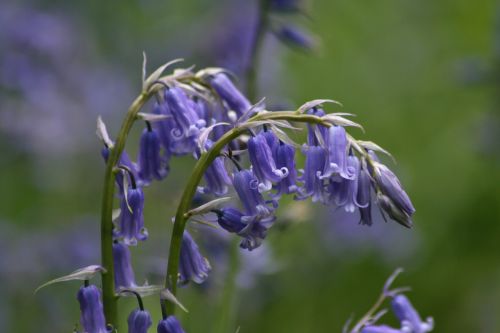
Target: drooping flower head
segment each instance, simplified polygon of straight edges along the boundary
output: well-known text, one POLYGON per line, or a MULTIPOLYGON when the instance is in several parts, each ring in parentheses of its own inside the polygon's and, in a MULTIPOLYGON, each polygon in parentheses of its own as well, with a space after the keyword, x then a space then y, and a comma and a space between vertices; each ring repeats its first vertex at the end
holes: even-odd
POLYGON ((136 309, 129 314, 128 321, 128 333, 147 333, 148 329, 152 325, 152 321, 150 313, 146 310, 136 309))
POLYGON ((167 317, 167 318, 160 321, 157 327, 157 333, 185 333, 180 324, 180 323, 175 316, 172 315, 167 317))
POLYGON ((128 288, 136 286, 134 272, 132 267, 131 260, 130 250, 127 245, 124 244, 117 241, 113 242, 113 253, 114 271, 115 289, 118 290, 121 288, 128 288))
MULTIPOLYGON (((278 168, 277 169, 272 150, 274 143, 273 137, 276 137, 270 132, 264 132, 266 133, 261 133, 249 139, 248 144, 248 152, 250 161, 252 165, 252 170, 259 182, 259 192, 269 191, 272 187, 272 182, 279 182, 288 175, 288 170, 286 167, 278 168), (271 147, 269 144, 271 141, 271 147)), ((276 139, 276 145, 277 143, 277 137, 276 139)))
POLYGON ((184 284, 190 281, 200 284, 206 280, 211 269, 210 265, 207 259, 201 255, 198 246, 190 235, 188 231, 184 231, 181 247, 179 267, 180 283, 184 284))
POLYGON ((153 129, 149 123, 147 127, 143 132, 140 139, 140 144, 138 158, 138 164, 139 170, 138 174, 142 185, 148 185, 153 179, 162 180, 168 173, 168 169, 167 160, 161 154, 160 139, 158 133, 153 129))
POLYGON ((142 189, 139 187, 129 186, 127 193, 120 196, 120 215, 118 229, 115 233, 115 237, 127 245, 137 245, 137 241, 141 241, 146 240, 148 236, 147 231, 144 226, 143 207, 144 209, 144 195, 142 189))
POLYGON ((77 294, 77 299, 80 304, 81 315, 80 320, 81 324, 84 329, 84 332, 95 333, 109 333, 109 330, 107 329, 103 309, 100 290, 95 285, 91 285, 87 286, 84 286, 80 288, 77 294))

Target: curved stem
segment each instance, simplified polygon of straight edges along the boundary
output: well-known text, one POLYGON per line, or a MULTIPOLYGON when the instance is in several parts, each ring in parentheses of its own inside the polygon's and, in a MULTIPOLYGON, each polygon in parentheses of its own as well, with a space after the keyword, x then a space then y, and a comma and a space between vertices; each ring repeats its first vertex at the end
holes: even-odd
POLYGON ((102 266, 106 268, 107 272, 102 274, 102 284, 104 312, 107 323, 112 325, 116 329, 118 324, 117 319, 117 298, 115 294, 114 281, 114 273, 112 249, 113 242, 112 237, 113 228, 112 217, 113 203, 115 184, 115 174, 113 171, 117 164, 123 151, 128 134, 136 118, 137 114, 144 104, 150 98, 150 93, 142 92, 134 101, 129 108, 121 127, 114 146, 110 150, 110 154, 106 164, 101 212, 101 256, 102 266))
MULTIPOLYGON (((205 171, 215 158, 219 156, 221 150, 231 141, 247 131, 247 127, 235 127, 223 135, 212 147, 209 151, 202 154, 196 164, 182 195, 176 212, 173 230, 170 243, 168 263, 165 284, 165 288, 167 288, 176 296, 181 244, 185 227, 187 220, 186 213, 189 209, 194 195, 200 181, 205 171)), ((271 119, 276 120, 292 120, 297 122, 321 124, 327 126, 331 125, 319 117, 313 115, 299 114, 295 114, 292 112, 278 112, 261 114, 251 117, 247 122, 267 120, 271 119)), ((170 302, 165 304, 168 316, 175 313, 175 304, 170 302)))

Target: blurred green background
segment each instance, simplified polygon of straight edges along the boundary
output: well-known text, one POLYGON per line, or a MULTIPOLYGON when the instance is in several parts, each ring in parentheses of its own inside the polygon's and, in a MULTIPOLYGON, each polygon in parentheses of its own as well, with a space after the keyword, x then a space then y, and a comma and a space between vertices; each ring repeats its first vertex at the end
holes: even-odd
MULTIPOLYGON (((374 140, 397 158, 397 165, 385 160, 398 175, 417 208, 414 230, 407 230, 394 223, 380 221, 371 228, 335 219, 337 212, 309 203, 286 201, 280 209, 282 216, 266 240, 268 251, 252 260, 271 261, 252 282, 241 282, 233 307, 235 318, 227 332, 297 332, 339 332, 352 314, 357 319, 374 303, 386 278, 399 266, 406 270, 395 284, 412 286, 409 296, 423 317, 434 316, 437 332, 500 332, 500 56, 499 5, 494 1, 311 0, 307 16, 287 17, 321 38, 321 46, 317 54, 290 51, 268 34, 262 52, 258 95, 268 97, 267 103, 298 105, 315 98, 332 98, 343 102, 342 111, 355 113, 367 132, 351 131, 358 139, 374 140)), ((99 260, 98 223, 104 165, 100 158, 100 143, 94 134, 97 115, 102 114, 112 134, 116 133, 122 116, 140 88, 141 52, 146 50, 149 70, 177 56, 199 67, 220 65, 221 55, 232 50, 230 46, 219 43, 240 24, 253 21, 255 1, 131 1, 5 1, 0 6, 0 167, 1 171, 0 224, 0 330, 4 332, 70 332, 78 320, 77 283, 58 284, 33 295, 33 290, 46 280, 99 260)), ((173 161, 169 178, 146 189, 146 222, 151 239, 133 251, 137 280, 158 283, 165 268, 172 217, 177 199, 193 163, 188 157, 173 161)), ((204 251, 215 271, 207 287, 183 288, 179 298, 191 312, 180 317, 187 332, 218 332, 221 319, 220 301, 225 285, 223 264, 204 251)), ((140 126, 136 126, 127 149, 135 157, 140 126)), ((146 300, 156 322, 160 318, 156 299, 146 300)), ((120 303, 123 320, 135 303, 131 299, 120 303)), ((396 324, 390 313, 384 321, 396 324)))

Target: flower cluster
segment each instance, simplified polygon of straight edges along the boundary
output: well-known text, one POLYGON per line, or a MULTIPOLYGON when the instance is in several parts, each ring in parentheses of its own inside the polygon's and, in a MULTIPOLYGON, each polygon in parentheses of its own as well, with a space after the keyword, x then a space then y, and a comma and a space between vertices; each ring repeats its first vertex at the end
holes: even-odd
MULTIPOLYGON (((386 152, 374 143, 355 139, 347 133, 346 126, 360 126, 344 117, 349 114, 326 113, 322 106, 332 100, 319 100, 308 102, 295 111, 267 111, 263 102, 253 105, 221 69, 208 68, 195 73, 188 69, 174 71, 173 75, 156 78, 148 83, 147 90, 157 98, 151 112, 139 115, 146 125, 140 139, 137 162, 133 162, 124 150, 116 160, 115 182, 120 203, 120 213, 113 230, 113 249, 115 288, 117 292, 138 289, 132 267, 130 248, 149 238, 144 223, 144 188, 165 178, 169 172, 169 162, 172 157, 189 155, 198 161, 204 183, 195 185, 199 193, 212 200, 188 212, 184 211, 181 216, 205 215, 212 218, 222 229, 241 237, 240 248, 252 250, 260 246, 277 219, 277 210, 281 197, 291 195, 297 200, 311 199, 329 206, 340 207, 351 213, 358 211, 361 224, 372 225, 371 210, 373 205, 377 205, 392 219, 408 227, 412 226, 411 217, 415 211, 409 198, 394 173, 377 158, 375 151, 386 152), (307 123, 307 141, 301 146, 290 139, 285 130, 297 130, 290 122, 307 123), (231 204, 219 206, 229 198, 219 198, 233 193, 236 199, 231 204), (299 151, 305 155, 305 166, 300 168, 297 156, 299 151)), ((179 253, 178 282, 185 285, 189 282, 202 283, 208 278, 211 267, 189 232, 184 229, 179 253)), ((151 324, 148 312, 141 308, 131 313, 129 319, 129 332, 145 332, 151 324)), ((98 133, 104 144, 102 155, 108 163, 116 143, 110 139, 103 122, 99 120, 98 133)), ((165 314, 158 326, 158 332, 183 332, 177 319, 165 314)), ((90 319, 82 318, 82 326, 90 325, 90 319)), ((93 309, 100 313, 99 307, 93 309)))

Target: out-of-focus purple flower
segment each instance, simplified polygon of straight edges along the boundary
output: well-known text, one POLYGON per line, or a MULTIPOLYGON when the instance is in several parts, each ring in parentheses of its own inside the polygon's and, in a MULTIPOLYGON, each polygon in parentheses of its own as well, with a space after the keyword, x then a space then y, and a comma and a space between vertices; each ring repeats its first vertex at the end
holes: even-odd
POLYGON ((360 216, 360 223, 364 225, 372 225, 371 204, 371 179, 369 174, 366 168, 366 166, 362 166, 359 171, 358 176, 358 188, 356 201, 359 208, 360 216))
POLYGON ((432 331, 434 325, 432 318, 429 318, 424 322, 409 300, 406 296, 402 294, 398 294, 392 299, 391 303, 392 309, 395 315, 401 323, 403 327, 408 328, 403 332, 420 333, 424 333, 432 331))
POLYGON ((235 112, 239 116, 243 115, 251 106, 251 104, 248 100, 238 89, 224 73, 220 73, 215 75, 213 79, 210 82, 212 86, 223 100, 227 103, 228 107, 235 112))
POLYGON ((136 309, 129 315, 128 320, 128 333, 147 333, 148 329, 152 325, 152 321, 150 313, 146 310, 136 309))
MULTIPOLYGON (((278 168, 276 166, 271 147, 269 146, 268 141, 262 132, 248 141, 248 152, 250 161, 252 165, 252 170, 259 182, 258 188, 260 192, 269 191, 272 187, 272 182, 279 182, 288 175, 288 170, 286 167, 278 168)), ((269 140, 273 140, 270 137, 269 140)), ((271 134, 270 132, 267 136, 271 134)))
MULTIPOLYGON (((224 164, 224 157, 217 157, 207 168, 204 174, 204 178, 206 183, 206 187, 199 187, 198 190, 203 193, 208 194, 212 193, 217 196, 225 195, 228 191, 228 185, 231 185, 231 179, 227 172, 226 168, 224 164)), ((210 140, 207 140, 206 149, 210 149, 213 144, 210 140)))
POLYGON ((296 27, 291 25, 283 25, 276 30, 275 34, 280 40, 289 45, 295 47, 308 51, 313 50, 316 46, 316 42, 313 37, 296 27))
POLYGON ((175 316, 172 315, 167 317, 167 318, 160 321, 157 327, 157 333, 185 333, 180 324, 180 323, 175 316))
POLYGON ((195 152, 197 140, 200 130, 206 126, 205 120, 199 118, 188 97, 182 89, 174 86, 173 88, 165 90, 164 97, 177 126, 171 130, 172 141, 170 144, 170 149, 173 154, 181 155, 195 152))
POLYGON ((383 194, 390 199, 394 205, 406 215, 410 217, 415 213, 415 209, 408 195, 403 189, 401 184, 397 177, 391 170, 381 163, 376 162, 372 165, 374 165, 374 171, 373 176, 375 181, 383 194))
POLYGON ((133 270, 131 262, 131 257, 130 250, 127 245, 116 241, 113 244, 113 253, 114 271, 115 289, 117 290, 121 288, 128 288, 136 286, 135 280, 135 276, 133 270))
POLYGON ((325 202, 325 189, 321 177, 326 161, 326 152, 324 148, 320 146, 303 146, 303 151, 306 156, 304 172, 300 179, 303 183, 303 185, 299 190, 298 199, 304 199, 311 196, 313 202, 325 202))
POLYGON ((288 172, 287 176, 280 180, 275 186, 275 188, 277 191, 276 195, 279 196, 283 194, 291 194, 297 192, 298 188, 296 184, 297 180, 297 174, 295 160, 295 148, 292 146, 284 143, 280 141, 278 145, 276 146, 274 151, 276 167, 279 169, 283 169, 286 168, 288 172))
POLYGON ((369 325, 371 326, 367 326, 362 329, 361 333, 406 333, 406 331, 399 330, 386 325, 380 325, 374 326, 376 325, 369 325))
POLYGON ((144 227, 143 206, 144 208, 144 195, 142 189, 138 187, 129 186, 126 197, 125 194, 120 196, 120 210, 121 210, 118 229, 115 234, 116 238, 123 241, 127 245, 137 245, 138 240, 142 241, 147 239, 148 236, 147 231, 144 227))
POLYGON ((180 254, 179 271, 180 279, 180 283, 184 284, 190 281, 200 284, 206 280, 211 269, 210 265, 207 259, 202 256, 197 245, 191 236, 188 231, 184 231, 180 254))
POLYGON ((103 305, 101 301, 101 296, 100 291, 95 285, 88 285, 80 288, 77 294, 77 299, 80 304, 81 315, 80 320, 82 326, 85 332, 94 333, 107 333, 109 332, 107 328, 103 310, 103 305))
POLYGON ((348 167, 346 162, 347 158, 347 147, 348 143, 345 129, 341 126, 333 126, 328 129, 328 140, 327 144, 328 148, 328 157, 324 173, 322 178, 335 177, 339 177, 346 179, 353 179, 356 175, 354 170, 348 167))
POLYGON ((140 139, 140 144, 138 156, 138 163, 139 171, 138 173, 141 185, 148 185, 153 179, 161 180, 168 174, 169 168, 168 170, 167 160, 162 157, 161 154, 160 139, 158 133, 148 123, 148 128, 144 129, 140 139))

